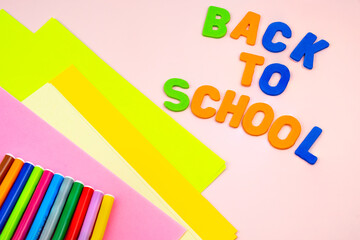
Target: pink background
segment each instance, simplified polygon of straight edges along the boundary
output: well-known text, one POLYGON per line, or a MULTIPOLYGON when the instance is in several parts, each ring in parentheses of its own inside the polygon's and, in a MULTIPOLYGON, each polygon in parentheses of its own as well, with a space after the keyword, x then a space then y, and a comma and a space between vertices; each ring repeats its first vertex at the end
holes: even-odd
MULTIPOLYGON (((157 0, 125 1, 64 0, 60 1, 38 0, 2 0, 0 6, 34 32, 51 17, 56 18, 130 82, 226 161, 228 168, 203 194, 239 231, 239 239, 250 240, 274 239, 279 240, 353 240, 360 239, 360 159, 357 149, 359 149, 360 85, 358 77, 360 41, 359 26, 360 2, 355 0, 333 1, 326 0, 294 1, 283 0, 271 1, 264 0, 238 1, 164 1, 157 0), (190 82, 189 97, 201 85, 207 84, 217 87, 223 95, 227 89, 235 90, 238 98, 242 93, 251 97, 251 102, 267 102, 274 108, 275 117, 289 113, 299 119, 303 129, 299 140, 293 148, 283 151, 272 148, 267 140, 267 136, 253 137, 246 134, 242 128, 235 129, 228 127, 229 117, 224 124, 216 123, 214 119, 203 120, 194 116, 189 109, 180 113, 170 112, 163 107, 163 103, 167 98, 161 89, 166 80, 174 77, 182 78, 190 82), (291 79, 284 93, 276 97, 267 96, 259 89, 258 80, 263 70, 269 63, 280 62, 291 70, 291 79), (330 47, 316 55, 313 70, 309 70, 289 58, 290 52, 309 30, 330 43, 330 47), (222 39, 204 38, 201 33, 207 9, 211 5, 227 8, 231 15, 228 34, 222 39), (287 48, 283 53, 270 53, 262 47, 261 38, 268 25, 275 21, 283 21, 291 27, 293 34, 291 39, 286 40, 287 48), (247 46, 244 38, 236 40, 230 38, 229 33, 249 10, 262 15, 256 46, 247 46), (320 160, 312 167, 294 154, 295 149, 315 124, 323 129, 323 133, 311 150, 320 160), (265 56, 265 65, 257 68, 252 86, 247 88, 240 85, 244 64, 238 60, 242 51, 265 56)), ((219 103, 205 102, 216 107, 219 103)))

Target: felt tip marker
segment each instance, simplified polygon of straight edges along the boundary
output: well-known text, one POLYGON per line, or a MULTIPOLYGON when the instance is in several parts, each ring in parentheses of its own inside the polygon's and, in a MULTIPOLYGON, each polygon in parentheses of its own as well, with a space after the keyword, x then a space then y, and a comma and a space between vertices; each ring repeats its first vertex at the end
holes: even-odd
POLYGON ((52 207, 49 215, 45 223, 45 225, 42 231, 39 239, 42 240, 48 240, 52 237, 58 222, 69 194, 71 189, 74 182, 74 180, 70 177, 65 177, 62 183, 57 196, 54 203, 52 207))
POLYGON ((33 164, 26 162, 23 166, 17 178, 6 199, 3 205, 0 210, 0 234, 3 229, 13 209, 29 178, 31 173, 32 173, 34 166, 33 164))
POLYGON ((89 240, 91 236, 97 217, 104 194, 102 191, 96 190, 93 194, 86 214, 80 233, 78 240, 89 240))
POLYGON ((91 240, 98 240, 103 239, 108 221, 110 216, 111 211, 114 201, 114 197, 110 195, 106 194, 103 198, 98 215, 94 228, 91 238, 91 240))
POLYGON ((42 202, 34 220, 28 234, 26 238, 26 240, 35 240, 39 237, 47 218, 54 203, 57 195, 59 191, 61 185, 64 179, 63 175, 58 174, 54 174, 50 184, 42 202))
POLYGON ((65 240, 77 240, 87 211, 94 191, 93 187, 85 186, 82 191, 81 195, 72 219, 65 237, 65 240))
POLYGON ((16 179, 19 174, 24 163, 24 161, 20 159, 15 159, 9 170, 6 175, 3 181, 0 186, 0 208, 4 202, 16 179))
POLYGON ((43 173, 41 178, 26 209, 20 222, 14 234, 13 239, 21 240, 25 239, 29 230, 38 210, 46 192, 53 176, 54 174, 53 172, 49 170, 45 170, 43 173))
POLYGON ((0 164, 0 184, 1 184, 7 173, 13 163, 15 159, 11 154, 6 154, 0 164))
POLYGON ((65 236, 77 205, 79 199, 84 186, 82 182, 76 181, 73 185, 71 189, 70 193, 66 202, 62 213, 57 226, 54 233, 52 240, 60 240, 64 239, 65 236))
POLYGON ((25 210, 32 196, 41 177, 44 169, 39 166, 35 166, 33 170, 20 196, 7 222, 0 236, 0 240, 7 240, 11 239, 25 210))

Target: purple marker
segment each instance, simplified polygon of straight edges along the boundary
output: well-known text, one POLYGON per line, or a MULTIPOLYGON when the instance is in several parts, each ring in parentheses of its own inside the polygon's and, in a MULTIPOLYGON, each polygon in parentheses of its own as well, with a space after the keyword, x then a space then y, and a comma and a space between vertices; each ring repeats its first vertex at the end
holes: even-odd
POLYGON ((86 240, 90 239, 96 219, 97 219, 98 212, 104 195, 104 193, 98 190, 94 191, 94 192, 89 205, 83 224, 79 235, 78 240, 86 240))

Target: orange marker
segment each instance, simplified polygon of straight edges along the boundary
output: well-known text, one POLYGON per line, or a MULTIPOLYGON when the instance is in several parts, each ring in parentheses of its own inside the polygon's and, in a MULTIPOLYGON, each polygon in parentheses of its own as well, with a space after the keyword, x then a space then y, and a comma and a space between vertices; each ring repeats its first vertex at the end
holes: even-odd
POLYGON ((0 186, 0 207, 1 207, 7 196, 17 177, 24 163, 24 161, 20 159, 16 158, 18 159, 15 159, 12 165, 4 179, 0 186))

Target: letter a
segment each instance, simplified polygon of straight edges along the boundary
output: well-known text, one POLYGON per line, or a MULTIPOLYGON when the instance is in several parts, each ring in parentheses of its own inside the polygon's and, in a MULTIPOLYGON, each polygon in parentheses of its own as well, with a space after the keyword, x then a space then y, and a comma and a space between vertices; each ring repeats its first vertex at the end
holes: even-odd
POLYGON ((241 36, 243 36, 247 38, 246 43, 249 45, 255 45, 260 19, 260 15, 253 12, 249 11, 231 33, 230 36, 232 38, 237 39, 241 36))

